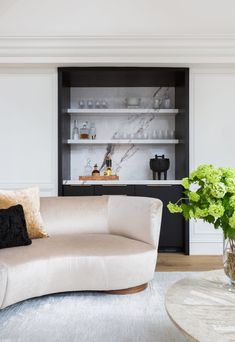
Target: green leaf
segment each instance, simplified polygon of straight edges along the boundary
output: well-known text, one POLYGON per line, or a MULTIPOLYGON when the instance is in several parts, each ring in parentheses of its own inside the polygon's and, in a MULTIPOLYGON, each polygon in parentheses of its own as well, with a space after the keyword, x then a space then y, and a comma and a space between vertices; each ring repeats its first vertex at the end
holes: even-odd
POLYGON ((214 224, 215 219, 214 218, 213 216, 209 215, 205 217, 205 220, 206 222, 214 224))
POLYGON ((227 238, 232 239, 234 240, 235 238, 235 230, 232 228, 230 227, 228 228, 226 234, 227 232, 226 236, 227 234, 227 238))
POLYGON ((190 216, 189 214, 190 208, 191 207, 187 205, 183 203, 182 202, 181 207, 183 211, 183 215, 186 220, 189 220, 190 216))
POLYGON ((217 229, 220 227, 221 221, 219 218, 214 222, 214 226, 216 230, 217 229))

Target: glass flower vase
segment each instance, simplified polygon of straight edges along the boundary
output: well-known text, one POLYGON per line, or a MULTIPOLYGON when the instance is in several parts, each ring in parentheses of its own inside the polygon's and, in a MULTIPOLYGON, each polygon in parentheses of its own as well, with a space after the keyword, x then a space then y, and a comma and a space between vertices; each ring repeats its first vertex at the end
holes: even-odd
POLYGON ((223 258, 224 271, 229 280, 229 283, 228 290, 232 292, 235 292, 235 239, 224 239, 224 243, 223 258))

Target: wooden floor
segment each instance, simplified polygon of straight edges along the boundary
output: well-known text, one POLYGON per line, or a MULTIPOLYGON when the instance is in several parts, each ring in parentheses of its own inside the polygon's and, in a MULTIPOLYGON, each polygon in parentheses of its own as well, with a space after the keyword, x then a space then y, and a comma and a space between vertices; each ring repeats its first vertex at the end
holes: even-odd
POLYGON ((182 254, 174 253, 159 253, 158 256, 156 271, 161 272, 183 272, 206 271, 215 269, 219 269, 223 267, 222 262, 222 256, 190 256, 182 254))

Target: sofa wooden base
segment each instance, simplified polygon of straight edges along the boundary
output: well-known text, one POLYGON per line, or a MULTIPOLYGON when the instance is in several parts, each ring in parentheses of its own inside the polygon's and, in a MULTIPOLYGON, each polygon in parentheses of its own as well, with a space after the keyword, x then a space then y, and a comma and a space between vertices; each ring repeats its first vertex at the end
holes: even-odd
POLYGON ((141 285, 125 289, 116 290, 106 291, 105 292, 109 294, 121 295, 132 294, 140 292, 146 289, 148 285, 148 283, 144 283, 146 284, 141 284, 141 285))

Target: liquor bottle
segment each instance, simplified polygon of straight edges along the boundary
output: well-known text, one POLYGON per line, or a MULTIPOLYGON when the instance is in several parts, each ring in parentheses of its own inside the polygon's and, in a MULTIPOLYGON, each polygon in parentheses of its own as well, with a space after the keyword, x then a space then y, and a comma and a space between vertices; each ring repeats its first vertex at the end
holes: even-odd
POLYGON ((166 109, 170 109, 171 107, 171 100, 169 96, 169 91, 167 88, 167 90, 164 97, 164 103, 163 101, 164 105, 165 110, 166 109))
POLYGON ((105 176, 111 176, 112 174, 112 160, 110 155, 109 153, 106 157, 105 163, 106 165, 104 173, 105 176))
POLYGON ((79 138, 79 132, 77 124, 77 120, 74 120, 74 124, 72 132, 72 139, 74 140, 78 140, 79 138))
POLYGON ((88 123, 87 121, 83 123, 81 128, 80 129, 80 139, 89 139, 89 130, 88 123))
POLYGON ((84 170, 84 173, 85 171, 84 175, 89 176, 93 173, 92 172, 93 169, 91 165, 91 161, 88 157, 84 170))
POLYGON ((98 169, 98 165, 96 164, 95 163, 94 168, 92 172, 92 176, 96 176, 100 175, 100 173, 98 169))

